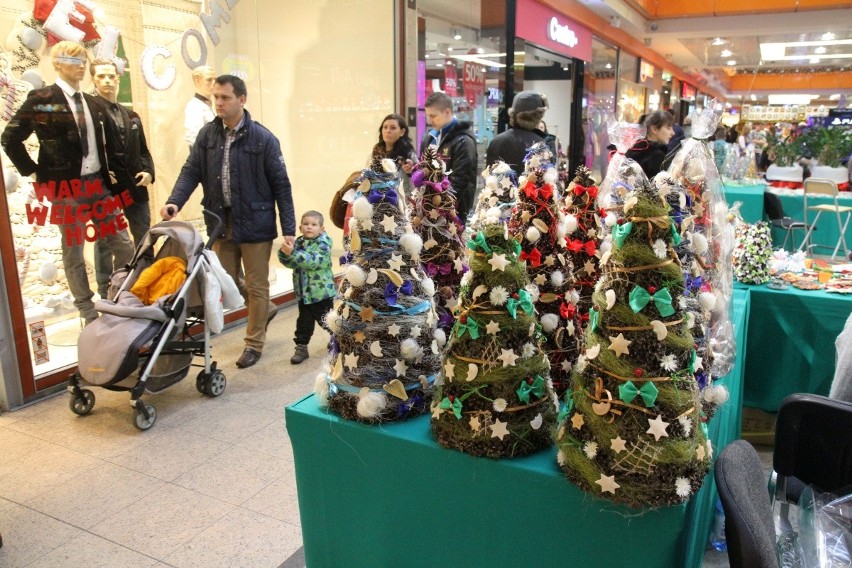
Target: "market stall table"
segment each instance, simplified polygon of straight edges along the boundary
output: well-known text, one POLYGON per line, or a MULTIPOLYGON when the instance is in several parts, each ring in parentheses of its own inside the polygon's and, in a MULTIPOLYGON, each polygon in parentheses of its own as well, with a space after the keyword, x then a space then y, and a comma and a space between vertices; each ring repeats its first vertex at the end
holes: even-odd
MULTIPOLYGON (((312 394, 286 407, 287 428, 293 447, 306 564, 311 567, 362 566, 424 566, 449 565, 490 567, 535 565, 546 566, 614 566, 632 563, 647 566, 700 566, 711 525, 716 497, 711 470, 701 491, 686 505, 638 512, 588 495, 566 480, 557 467, 553 448, 525 457, 507 461, 476 458, 438 446, 429 433, 429 415, 404 422, 370 426, 342 419, 322 409, 312 394)), ((743 366, 739 363, 723 381, 730 390, 730 399, 710 424, 709 435, 717 451, 740 434, 743 366)), ((734 322, 741 351, 747 347, 742 332, 748 326, 749 292, 737 289, 734 296, 734 322)))
POLYGON ((823 291, 804 291, 791 287, 786 290, 773 290, 764 285, 747 285, 736 282, 735 289, 749 290, 751 300, 748 330, 743 405, 775 413, 781 401, 789 394, 800 392, 828 395, 835 367, 835 340, 841 331, 852 308, 852 297, 823 291))

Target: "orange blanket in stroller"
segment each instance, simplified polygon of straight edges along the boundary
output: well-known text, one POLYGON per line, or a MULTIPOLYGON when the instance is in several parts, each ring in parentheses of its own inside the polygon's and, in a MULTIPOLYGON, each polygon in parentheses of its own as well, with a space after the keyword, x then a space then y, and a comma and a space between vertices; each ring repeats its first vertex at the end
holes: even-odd
POLYGON ((186 280, 186 262, 179 257, 169 256, 158 260, 149 267, 142 271, 137 280, 129 291, 137 296, 145 305, 150 305, 162 296, 171 294, 177 291, 186 280))

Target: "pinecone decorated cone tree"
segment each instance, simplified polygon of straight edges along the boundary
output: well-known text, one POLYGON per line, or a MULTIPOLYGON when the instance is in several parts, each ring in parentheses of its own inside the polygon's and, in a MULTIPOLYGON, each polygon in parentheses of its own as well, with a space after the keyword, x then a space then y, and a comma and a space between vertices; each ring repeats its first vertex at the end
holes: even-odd
POLYGON ((514 173, 510 166, 504 162, 499 161, 486 168, 482 175, 485 181, 484 187, 480 192, 471 224, 471 229, 475 232, 482 228, 487 224, 501 223, 506 225, 512 215, 517 199, 517 187, 514 181, 514 173))
POLYGON ((345 271, 333 309, 325 319, 333 334, 328 367, 317 377, 316 390, 319 400, 334 412, 347 419, 371 423, 404 419, 424 413, 431 401, 435 376, 439 366, 440 342, 444 335, 435 332, 436 316, 431 298, 435 292, 433 281, 420 269, 419 258, 423 242, 411 228, 395 165, 389 160, 375 161, 364 174, 353 204, 353 216, 350 222, 351 236, 345 271))
POLYGON ((567 221, 567 239, 566 243, 567 255, 574 267, 574 287, 577 293, 577 298, 575 322, 577 326, 575 337, 581 348, 584 342, 584 332, 587 326, 594 288, 600 276, 598 264, 600 255, 600 247, 602 231, 601 226, 602 221, 598 212, 596 200, 598 193, 598 188, 587 167, 579 166, 574 178, 568 186, 563 201, 565 214, 567 221))
POLYGON ((594 294, 584 354, 580 356, 556 434, 557 461, 569 479, 590 493, 633 507, 660 507, 685 501, 700 488, 711 461, 711 448, 701 419, 698 387, 692 374, 700 365, 684 313, 677 300, 684 290, 683 274, 672 246, 679 236, 669 215, 669 207, 653 187, 639 183, 638 188, 625 194, 622 212, 612 230, 613 248, 601 257, 602 276, 594 294))
MULTIPOLYGON (((498 207, 488 206, 490 212, 468 245, 470 249, 470 271, 463 277, 457 319, 443 354, 441 380, 432 403, 432 433, 440 445, 474 455, 501 458, 526 455, 551 445, 550 430, 555 424, 558 402, 549 380, 547 356, 537 347, 535 310, 524 267, 518 258, 521 246, 513 239, 509 238, 498 207)), ((487 173, 501 187, 503 179, 511 179, 507 169, 496 163, 487 173)))
POLYGON ((447 333, 452 326, 453 320, 451 313, 457 303, 459 283, 467 268, 465 247, 462 237, 464 226, 458 218, 456 193, 451 186, 445 170, 445 163, 438 156, 433 148, 426 148, 419 163, 412 175, 412 182, 416 189, 412 215, 412 225, 424 243, 420 261, 426 274, 434 280, 437 290, 436 307, 439 317, 439 326, 447 333))
POLYGON ((568 219, 561 213, 557 198, 557 172, 550 161, 551 151, 544 142, 533 145, 528 152, 525 175, 518 193, 518 200, 515 213, 509 225, 509 234, 521 244, 520 260, 524 261, 530 284, 529 289, 539 317, 543 334, 543 350, 547 353, 551 367, 550 373, 556 394, 560 396, 569 388, 571 371, 578 354, 576 335, 579 322, 576 316, 577 292, 573 289, 574 267, 566 253, 566 235, 568 231, 568 219))

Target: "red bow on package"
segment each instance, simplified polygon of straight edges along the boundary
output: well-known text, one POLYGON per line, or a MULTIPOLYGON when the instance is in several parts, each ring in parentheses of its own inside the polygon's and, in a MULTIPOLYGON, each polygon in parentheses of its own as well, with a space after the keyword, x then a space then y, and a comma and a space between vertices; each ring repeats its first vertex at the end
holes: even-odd
POLYGON ((597 197, 598 191, 598 186, 593 186, 585 187, 578 184, 574 186, 574 194, 579 197, 584 191, 593 199, 597 197))
MULTIPOLYGON (((74 7, 84 18, 82 23, 73 18, 69 19, 70 24, 85 33, 83 40, 90 41, 100 39, 100 36, 94 26, 95 22, 92 11, 87 8, 82 4, 75 2, 74 7)), ((43 24, 57 5, 58 0, 35 0, 33 15, 34 19, 40 23, 43 24)), ((47 34, 51 36, 54 34, 47 34)))
POLYGON ((550 184, 546 184, 539 188, 535 186, 534 182, 528 181, 523 190, 526 196, 531 199, 536 200, 540 199, 546 201, 551 199, 553 195, 553 189, 550 184))
POLYGON ((521 252, 520 257, 520 261, 529 261, 529 263, 532 267, 536 267, 540 266, 541 262, 541 253, 537 248, 533 248, 529 254, 525 251, 521 252))
POLYGON ((563 302, 560 307, 560 314, 563 319, 569 320, 573 319, 576 313, 576 307, 572 304, 567 304, 563 302))
POLYGON ((567 239, 567 246, 570 251, 574 253, 585 252, 589 256, 594 256, 596 250, 596 246, 595 241, 591 240, 584 242, 578 239, 567 239))

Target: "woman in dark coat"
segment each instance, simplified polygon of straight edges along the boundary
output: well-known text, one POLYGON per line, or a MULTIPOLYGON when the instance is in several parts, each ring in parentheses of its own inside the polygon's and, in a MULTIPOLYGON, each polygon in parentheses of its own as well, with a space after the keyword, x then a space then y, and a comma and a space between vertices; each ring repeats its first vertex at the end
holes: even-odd
POLYGON ((673 118, 667 112, 659 110, 651 113, 645 117, 644 124, 646 128, 646 137, 637 141, 626 153, 626 157, 635 160, 641 167, 650 180, 663 169, 663 163, 667 155, 669 142, 674 134, 673 125, 673 118))

